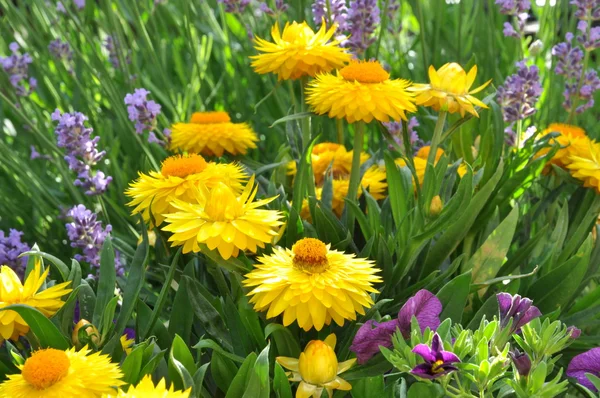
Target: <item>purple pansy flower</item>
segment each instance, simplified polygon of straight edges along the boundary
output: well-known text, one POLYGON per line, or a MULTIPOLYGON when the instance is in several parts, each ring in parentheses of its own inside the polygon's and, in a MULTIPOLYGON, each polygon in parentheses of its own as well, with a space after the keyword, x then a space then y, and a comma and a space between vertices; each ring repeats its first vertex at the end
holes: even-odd
POLYGON ((439 335, 435 333, 431 343, 431 347, 425 344, 419 344, 411 351, 414 353, 422 357, 426 362, 418 365, 410 371, 412 374, 426 379, 434 379, 459 369, 451 364, 460 362, 460 360, 456 354, 448 351, 443 351, 443 343, 439 335))
POLYGON ((127 336, 127 339, 132 339, 134 340, 136 336, 136 333, 134 329, 130 328, 125 328, 123 334, 127 336))
POLYGON ((576 356, 570 362, 566 372, 567 376, 572 377, 577 379, 578 383, 588 388, 593 391, 597 391, 596 387, 593 384, 585 375, 587 373, 600 377, 600 347, 597 347, 576 356))
POLYGON ((513 296, 508 293, 498 293, 497 297, 500 314, 500 327, 503 328, 507 327, 510 320, 512 318, 511 333, 517 332, 522 327, 529 322, 542 315, 538 308, 532 305, 533 301, 527 298, 523 298, 519 295, 515 295, 513 296))
POLYGON ((532 365, 531 360, 526 353, 522 353, 517 350, 513 351, 510 351, 509 354, 519 374, 519 375, 527 377, 529 373, 532 365))
POLYGON ((366 362, 380 351, 379 347, 382 346, 388 348, 392 348, 392 336, 398 329, 406 340, 410 335, 411 327, 411 319, 415 315, 422 332, 427 328, 432 330, 436 330, 440 323, 439 316, 442 310, 442 305, 438 298, 430 292, 423 289, 418 292, 405 303, 398 314, 398 318, 385 322, 379 323, 373 320, 368 321, 361 326, 353 340, 350 350, 357 354, 358 362, 362 364, 366 362))

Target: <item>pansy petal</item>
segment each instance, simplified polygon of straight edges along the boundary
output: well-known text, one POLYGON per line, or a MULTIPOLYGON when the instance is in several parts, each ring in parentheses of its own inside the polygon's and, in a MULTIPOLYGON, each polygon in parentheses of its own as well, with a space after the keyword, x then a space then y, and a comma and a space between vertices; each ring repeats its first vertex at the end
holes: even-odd
POLYGON ((435 362, 436 358, 434 353, 430 347, 428 345, 424 344, 419 344, 413 348, 412 352, 420 356, 426 361, 431 362, 435 362))
POLYGON ((436 330, 440 323, 439 315, 442 311, 442 305, 439 299, 432 293, 424 289, 419 291, 405 303, 399 312, 398 316, 400 329, 404 337, 406 338, 410 335, 411 325, 411 320, 414 315, 417 319, 422 332, 428 327, 432 330, 436 330))

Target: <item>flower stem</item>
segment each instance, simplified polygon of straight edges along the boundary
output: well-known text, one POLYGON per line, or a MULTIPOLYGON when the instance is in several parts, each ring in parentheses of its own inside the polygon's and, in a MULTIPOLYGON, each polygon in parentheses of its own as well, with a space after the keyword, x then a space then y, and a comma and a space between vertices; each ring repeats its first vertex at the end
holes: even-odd
MULTIPOLYGON (((311 136, 310 127, 311 129, 310 122, 310 117, 308 116, 303 118, 302 119, 301 127, 302 131, 302 146, 304 150, 309 144, 311 136)), ((305 87, 308 83, 308 79, 305 75, 301 79, 301 102, 300 107, 302 112, 306 111, 305 87)))
POLYGON ((336 119, 336 124, 337 140, 339 144, 343 146, 344 144, 344 140, 343 123, 343 119, 336 119))
POLYGON ((440 143, 443 130, 447 114, 447 111, 440 111, 438 117, 436 124, 431 142, 430 151, 428 157, 428 163, 435 167, 435 161, 437 149, 440 143))
MULTIPOLYGON (((349 187, 347 196, 348 200, 356 201, 360 182, 360 158, 364 142, 364 133, 365 125, 363 121, 360 121, 355 124, 354 141, 351 172, 350 174, 349 187)), ((354 220, 353 214, 347 210, 346 217, 346 224, 350 233, 353 234, 354 220)))

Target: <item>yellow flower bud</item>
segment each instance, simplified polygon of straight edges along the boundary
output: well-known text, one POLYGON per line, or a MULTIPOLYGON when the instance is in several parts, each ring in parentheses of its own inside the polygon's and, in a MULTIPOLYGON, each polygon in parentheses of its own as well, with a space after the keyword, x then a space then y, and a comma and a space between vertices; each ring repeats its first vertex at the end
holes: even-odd
POLYGON ((79 341, 79 331, 83 328, 86 332, 87 335, 92 343, 97 345, 100 341, 100 335, 98 330, 95 326, 85 319, 81 319, 75 326, 72 333, 72 340, 73 344, 79 347, 85 345, 85 342, 79 341))
POLYGON ((432 198, 429 211, 430 216, 434 217, 438 216, 441 212, 443 208, 443 203, 439 195, 436 195, 436 196, 432 198))
POLYGON ((327 344, 323 341, 319 340, 313 340, 308 343, 304 351, 300 354, 298 366, 300 375, 305 382, 318 386, 330 382, 336 378, 338 370, 338 361, 334 350, 327 344))
MULTIPOLYGON (((148 231, 148 240, 149 246, 154 247, 156 242, 157 237, 155 231, 151 229, 149 230, 148 231)), ((138 245, 142 243, 143 239, 143 237, 144 236, 140 235, 137 243, 138 245)))

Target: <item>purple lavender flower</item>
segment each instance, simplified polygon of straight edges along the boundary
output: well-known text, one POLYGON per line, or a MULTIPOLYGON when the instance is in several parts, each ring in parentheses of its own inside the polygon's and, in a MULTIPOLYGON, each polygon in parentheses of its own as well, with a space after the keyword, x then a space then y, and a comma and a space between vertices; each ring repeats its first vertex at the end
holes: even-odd
POLYGON ((542 92, 542 88, 539 77, 539 69, 534 65, 530 67, 526 66, 524 60, 517 63, 518 72, 506 78, 505 84, 497 88, 497 98, 498 102, 502 108, 503 118, 506 123, 510 123, 509 129, 511 132, 514 122, 527 118, 536 112, 535 106, 542 92))
MULTIPOLYGON (((122 52, 122 48, 120 44, 117 39, 112 36, 107 36, 104 43, 104 46, 109 53, 109 60, 115 69, 119 69, 120 67, 119 55, 118 54, 122 52)), ((125 57, 125 62, 129 65, 131 61, 131 56, 130 58, 131 51, 129 51, 125 57)))
POLYGON ((516 21, 506 22, 503 25, 503 33, 505 37, 511 37, 519 39, 524 35, 526 22, 530 14, 526 13, 519 13, 516 17, 516 21), (516 24, 516 30, 515 27, 515 22, 516 24))
POLYGON ((30 148, 30 158, 31 160, 40 159, 51 160, 52 158, 51 156, 47 155, 43 155, 38 152, 34 145, 31 145, 30 148))
POLYGON ((425 363, 417 365, 416 367, 411 370, 411 373, 416 376, 427 379, 435 379, 458 369, 451 364, 461 362, 457 355, 448 351, 443 351, 443 343, 439 335, 435 333, 432 340, 431 347, 425 344, 419 344, 411 351, 424 359, 425 363))
POLYGON ((52 120, 59 122, 55 130, 58 146, 66 149, 67 153, 64 159, 68 162, 69 168, 77 173, 77 178, 74 182, 74 185, 82 187, 85 191, 86 195, 96 195, 104 193, 113 177, 108 177, 101 171, 93 171, 92 168, 106 155, 106 151, 98 151, 97 146, 100 137, 91 138, 92 128, 86 128, 84 123, 88 118, 80 112, 71 113, 62 113, 57 108, 52 115, 52 120))
POLYGON ((285 4, 283 0, 275 0, 275 10, 271 9, 266 2, 266 1, 260 3, 259 7, 261 11, 267 14, 267 15, 276 16, 281 14, 285 12, 290 7, 286 4, 285 4))
POLYGON ((127 106, 130 121, 134 121, 137 134, 142 134, 146 130, 152 131, 156 126, 156 119, 161 110, 161 106, 152 100, 148 101, 146 98, 150 92, 145 89, 141 88, 139 89, 135 89, 134 94, 126 94, 124 101, 127 106))
POLYGON ((60 40, 61 39, 56 39, 51 42, 48 46, 49 51, 56 59, 67 61, 71 61, 73 57, 73 52, 68 42, 60 40))
POLYGON ((412 316, 416 317, 422 332, 427 328, 432 330, 436 330, 440 323, 439 316, 442 310, 442 305, 438 298, 430 292, 423 289, 418 292, 406 302, 399 312, 397 319, 381 323, 370 320, 361 326, 353 340, 350 350, 356 353, 358 360, 361 364, 366 362, 380 351, 379 347, 383 346, 387 348, 392 348, 392 336, 398 329, 406 340, 410 335, 412 316))
POLYGON ((515 367, 520 376, 526 377, 529 373, 532 365, 531 360, 526 353, 522 353, 517 350, 513 351, 509 351, 509 356, 510 356, 515 367))
MULTIPOLYGON (((411 117, 408 122, 407 127, 407 132, 408 132, 410 148, 412 148, 415 154, 424 144, 424 143, 419 137, 415 129, 420 126, 420 125, 416 117, 411 117)), ((404 149, 404 142, 402 130, 402 121, 397 122, 387 122, 382 124, 386 127, 396 143, 400 146, 400 148, 404 149)), ((390 144, 390 149, 394 148, 390 144)))
POLYGON ((516 332, 529 322, 542 315, 538 308, 532 305, 533 301, 527 298, 523 298, 519 295, 512 295, 508 293, 499 293, 497 295, 500 317, 500 328, 505 329, 512 318, 511 330, 511 334, 516 332))
POLYGON ((577 379, 578 383, 595 392, 598 391, 592 382, 587 378, 586 373, 592 374, 600 378, 600 347, 597 347, 585 352, 574 357, 569 364, 566 372, 567 376, 572 377, 577 379))
POLYGON ((575 16, 580 19, 595 20, 600 19, 600 2, 597 0, 571 0, 570 4, 574 5, 578 8, 575 13, 575 16))
POLYGON ((85 0, 73 0, 74 3, 78 9, 82 9, 84 8, 86 3, 85 0))
POLYGON ((531 6, 530 0, 496 0, 495 4, 500 6, 500 13, 507 15, 515 15, 528 12, 530 10, 531 6))
POLYGON ((345 32, 348 28, 347 20, 348 16, 348 10, 346 4, 346 0, 328 0, 331 7, 330 11, 327 10, 327 0, 315 0, 311 7, 313 14, 313 20, 316 26, 320 27, 323 19, 328 23, 330 15, 331 22, 338 25, 337 30, 339 32, 345 32))
POLYGON ((600 27, 596 27, 590 28, 590 31, 588 33, 588 22, 583 20, 578 22, 577 29, 581 32, 580 36, 577 36, 577 40, 583 47, 587 51, 592 51, 600 47, 600 27))
POLYGON ((377 0, 352 0, 348 12, 348 20, 350 37, 345 44, 347 46, 357 53, 362 53, 376 40, 373 34, 380 21, 380 11, 378 5, 377 0))
POLYGON ((388 3, 386 12, 387 14, 387 31, 393 34, 398 34, 402 29, 401 18, 398 17, 397 12, 400 7, 399 0, 389 0, 388 3), (399 24, 396 26, 396 22, 399 24))
POLYGON ((583 68, 582 63, 584 56, 583 50, 571 44, 573 37, 574 37, 572 33, 568 32, 565 37, 567 40, 556 45, 552 48, 552 55, 556 57, 555 74, 562 75, 568 80, 578 79, 581 75, 582 69, 583 68))
POLYGON ((28 67, 33 61, 31 57, 28 53, 21 55, 19 51, 19 46, 16 42, 12 42, 9 46, 9 50, 13 53, 9 56, 5 57, 0 57, 0 63, 5 71, 9 76, 10 83, 16 90, 17 95, 22 96, 28 96, 34 91, 37 86, 37 80, 32 77, 28 77, 28 67), (28 85, 24 84, 28 80, 28 85))
POLYGON ((61 1, 58 1, 56 4, 56 8, 57 12, 59 12, 65 14, 67 13, 67 11, 64 5, 61 1))
POLYGON ((518 39, 520 37, 519 33, 515 30, 514 26, 509 22, 505 22, 503 26, 503 33, 505 37, 513 37, 518 39))
POLYGON ((14 229, 10 229, 7 236, 5 232, 0 230, 0 265, 4 265, 8 266, 17 273, 20 278, 23 279, 27 263, 27 257, 19 258, 19 255, 30 250, 30 246, 20 240, 23 234, 23 233, 14 229))
MULTIPOLYGON (((104 228, 101 222, 97 220, 97 214, 87 209, 84 205, 80 204, 70 209, 67 215, 73 220, 66 224, 67 234, 73 248, 78 248, 82 250, 83 254, 76 254, 74 258, 78 261, 83 261, 88 263, 93 267, 100 268, 100 251, 104 242, 113 228, 110 224, 104 228)), ((118 275, 122 275, 124 270, 118 252, 115 254, 115 266, 118 275)))
POLYGON ((231 13, 238 14, 243 13, 248 5, 249 5, 251 0, 218 0, 218 2, 224 5, 225 9, 226 12, 231 13))

